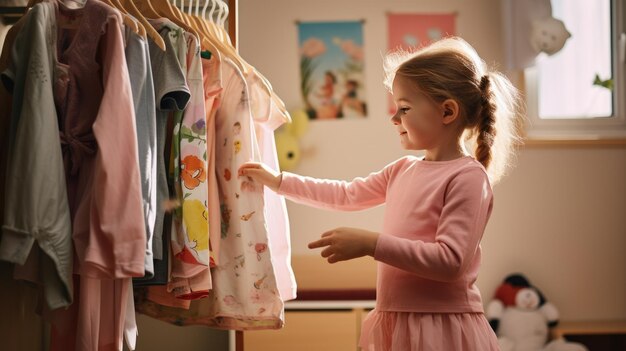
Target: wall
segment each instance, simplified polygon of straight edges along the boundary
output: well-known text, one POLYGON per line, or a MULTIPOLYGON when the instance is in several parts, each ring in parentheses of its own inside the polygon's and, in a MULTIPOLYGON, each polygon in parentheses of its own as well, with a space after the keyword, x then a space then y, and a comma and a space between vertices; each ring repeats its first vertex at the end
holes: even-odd
MULTIPOLYGON (((511 271, 524 271, 560 309, 564 320, 626 318, 626 232, 626 152, 623 148, 525 147, 520 150, 516 169, 495 188, 496 204, 483 241, 483 264, 478 284, 487 301, 503 277, 511 271)), ((386 24, 384 15, 385 11, 447 12, 457 11, 457 32, 471 43, 488 62, 502 62, 503 57, 499 26, 499 2, 495 0, 456 1, 452 0, 390 1, 364 0, 360 1, 240 0, 240 39, 242 55, 269 78, 275 89, 291 108, 299 107, 297 39, 295 20, 364 19, 367 85, 371 116, 364 121, 314 122, 303 142, 314 149, 314 155, 303 162, 297 172, 313 176, 346 179, 367 174, 403 154, 388 121, 385 94, 382 84, 381 53, 385 51, 386 24)), ((325 230, 339 226, 355 226, 377 230, 381 228, 383 208, 357 213, 335 213, 316 210, 289 203, 294 256, 294 265, 300 285, 305 288, 334 286, 371 287, 375 280, 374 263, 370 258, 329 266, 305 246, 325 230)), ((200 327, 176 327, 139 315, 139 350, 171 349, 184 344, 186 350, 225 350, 226 341, 224 333, 200 327)), ((2 316, 20 316, 25 321, 34 319, 32 299, 21 299, 19 304, 7 305, 15 298, 7 297, 2 308, 2 316)), ((0 292, 4 297, 31 293, 10 280, 10 269, 4 264, 0 292)), ((36 349, 43 333, 38 325, 38 330, 14 339, 24 349, 36 349)), ((4 332, 13 334, 10 328, 0 328, 4 332)))
MULTIPOLYGON (((483 241, 483 263, 478 283, 486 302, 490 299, 496 287, 508 273, 522 271, 559 307, 563 320, 626 318, 626 254, 626 220, 623 214, 626 209, 626 152, 625 148, 581 147, 527 147, 520 148, 516 167, 504 181, 495 187, 495 207, 483 241)), ((500 25, 500 2, 496 0, 455 1, 449 0, 398 1, 358 0, 273 0, 269 1, 240 0, 240 53, 267 77, 290 109, 301 108, 299 88, 299 63, 296 21, 339 20, 365 20, 364 29, 367 99, 371 117, 361 121, 315 121, 301 142, 311 153, 295 172, 317 177, 345 179, 366 175, 404 154, 390 124, 386 108, 386 93, 382 83, 382 55, 386 49, 386 12, 457 12, 457 33, 471 43, 488 63, 497 65, 504 57, 500 25)), ((370 258, 330 266, 316 256, 320 252, 308 250, 305 245, 327 230, 341 225, 381 230, 383 207, 356 213, 333 213, 289 203, 295 271, 301 288, 338 287, 373 287, 375 280, 375 266, 370 258)))

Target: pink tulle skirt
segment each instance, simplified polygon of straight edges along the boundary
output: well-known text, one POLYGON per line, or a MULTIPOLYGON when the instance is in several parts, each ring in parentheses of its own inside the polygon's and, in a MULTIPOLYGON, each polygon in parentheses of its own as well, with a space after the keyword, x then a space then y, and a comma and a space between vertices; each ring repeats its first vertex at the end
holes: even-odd
POLYGON ((499 351, 497 338, 487 321, 483 313, 428 313, 406 312, 380 312, 373 309, 363 321, 359 345, 363 351, 481 351, 499 351))

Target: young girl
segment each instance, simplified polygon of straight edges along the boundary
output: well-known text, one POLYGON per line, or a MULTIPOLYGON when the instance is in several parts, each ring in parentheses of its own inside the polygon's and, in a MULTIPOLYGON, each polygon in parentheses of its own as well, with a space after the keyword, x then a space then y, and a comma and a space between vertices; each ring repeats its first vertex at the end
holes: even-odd
POLYGON ((425 158, 406 156, 363 178, 357 178, 350 182, 316 179, 284 172, 280 174, 259 163, 247 163, 240 168, 239 175, 250 177, 294 201, 322 208, 342 210, 360 210, 386 203, 383 231, 379 233, 353 228, 338 228, 324 233, 320 239, 309 244, 309 248, 324 248, 320 254, 332 263, 368 255, 378 261, 377 299, 376 307, 363 322, 360 345, 365 350, 432 350, 443 351, 476 350, 498 350, 497 339, 484 316, 480 293, 475 284, 479 270, 481 255, 480 241, 492 209, 492 184, 502 176, 516 137, 514 123, 518 108, 517 91, 502 74, 487 71, 485 64, 470 45, 458 38, 447 38, 411 54, 395 53, 386 58, 387 85, 391 90, 398 109, 391 121, 403 147, 408 150, 425 150, 425 158), (464 136, 473 136, 475 147, 473 156, 465 149, 464 136))

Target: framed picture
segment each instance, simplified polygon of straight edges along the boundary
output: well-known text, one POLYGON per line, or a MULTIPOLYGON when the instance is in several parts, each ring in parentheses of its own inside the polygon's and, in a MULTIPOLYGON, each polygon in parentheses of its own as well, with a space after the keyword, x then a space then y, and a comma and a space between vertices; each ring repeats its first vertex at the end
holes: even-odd
POLYGON ((310 119, 327 120, 350 118, 363 118, 367 116, 367 104, 364 99, 365 93, 363 38, 362 21, 346 21, 342 22, 298 22, 302 98, 305 109, 310 119))

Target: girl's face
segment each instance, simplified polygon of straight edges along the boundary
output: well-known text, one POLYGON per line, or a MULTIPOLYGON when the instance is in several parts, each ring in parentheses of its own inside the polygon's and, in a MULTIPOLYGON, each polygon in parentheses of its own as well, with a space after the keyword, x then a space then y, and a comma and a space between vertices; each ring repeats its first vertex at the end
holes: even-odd
POLYGON ((423 93, 419 90, 417 86, 408 79, 402 76, 396 76, 392 86, 392 90, 393 98, 397 108, 396 114, 391 118, 391 122, 395 125, 400 137, 400 141, 403 147, 408 150, 426 150, 435 149, 439 146, 444 129, 443 107, 436 104, 423 93))

